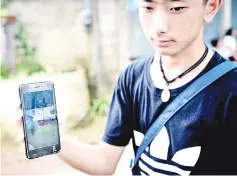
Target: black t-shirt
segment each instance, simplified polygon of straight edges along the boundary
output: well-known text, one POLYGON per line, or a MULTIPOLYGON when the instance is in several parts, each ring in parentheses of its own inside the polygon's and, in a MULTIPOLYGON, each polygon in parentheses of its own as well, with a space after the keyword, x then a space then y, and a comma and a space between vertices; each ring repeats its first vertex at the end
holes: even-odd
MULTIPOLYGON (((205 89, 194 98, 169 120, 140 157, 138 164, 140 174, 145 175, 150 175, 158 173, 169 175, 176 174, 180 175, 201 174, 237 174, 237 69, 231 71, 216 81, 205 89)), ((155 120, 168 104, 183 91, 194 81, 202 75, 217 65, 225 61, 216 51, 211 60, 202 72, 195 78, 184 86, 171 90, 171 98, 169 102, 165 103, 161 102, 161 89, 154 87, 150 73, 150 66, 154 56, 144 56, 130 64, 121 74, 115 88, 110 107, 109 115, 104 136, 103 141, 109 144, 119 146, 126 146, 132 137, 135 143, 134 150, 140 145, 144 135, 155 120)))

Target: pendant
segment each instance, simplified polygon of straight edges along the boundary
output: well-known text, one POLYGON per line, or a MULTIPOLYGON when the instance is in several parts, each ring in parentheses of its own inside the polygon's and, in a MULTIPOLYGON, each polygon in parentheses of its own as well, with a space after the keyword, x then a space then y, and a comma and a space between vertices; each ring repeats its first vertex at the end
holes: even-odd
POLYGON ((161 100, 164 102, 168 102, 170 98, 170 92, 167 86, 162 92, 161 96, 161 100))

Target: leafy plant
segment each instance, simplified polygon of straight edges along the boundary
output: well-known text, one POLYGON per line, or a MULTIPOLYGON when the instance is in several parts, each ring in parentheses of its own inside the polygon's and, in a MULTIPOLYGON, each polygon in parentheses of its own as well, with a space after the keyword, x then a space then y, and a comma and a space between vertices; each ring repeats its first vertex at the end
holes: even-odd
POLYGON ((109 108, 109 104, 107 100, 103 99, 96 99, 92 101, 91 112, 95 114, 96 115, 100 116, 104 116, 107 115, 109 108))
POLYGON ((15 73, 11 74, 8 70, 8 66, 6 62, 5 61, 1 63, 1 78, 6 79, 14 76, 18 76, 16 75, 21 72, 27 73, 25 74, 29 76, 35 73, 44 72, 45 70, 41 64, 40 64, 35 60, 27 59, 23 59, 25 60, 18 60, 16 63, 16 68, 15 73))
POLYGON ((1 77, 4 79, 17 75, 19 72, 23 72, 27 74, 27 75, 31 75, 35 73, 44 72, 45 70, 43 66, 36 60, 36 48, 31 46, 29 40, 28 34, 23 24, 18 21, 16 24, 16 55, 17 55, 15 68, 15 72, 13 75, 9 73, 8 69, 7 62, 3 62, 1 65, 1 77))
POLYGON ((26 59, 22 61, 20 65, 19 63, 17 66, 17 71, 20 72, 24 72, 28 74, 26 75, 31 75, 35 73, 44 72, 45 70, 42 65, 37 62, 36 60, 26 59))
POLYGON ((23 57, 25 59, 30 59, 35 60, 36 56, 36 48, 31 46, 29 42, 29 39, 28 34, 23 24, 18 21, 16 24, 16 48, 17 56, 19 57, 23 57))
POLYGON ((10 74, 8 71, 8 67, 6 62, 2 62, 1 65, 0 71, 1 75, 1 78, 5 79, 3 78, 7 78, 11 75, 10 74))

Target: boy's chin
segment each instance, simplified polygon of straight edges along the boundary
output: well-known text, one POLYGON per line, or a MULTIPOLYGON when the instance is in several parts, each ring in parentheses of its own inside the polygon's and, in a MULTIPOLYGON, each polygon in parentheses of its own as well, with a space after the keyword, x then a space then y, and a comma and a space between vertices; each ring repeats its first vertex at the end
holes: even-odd
POLYGON ((156 46, 155 51, 161 55, 172 56, 174 56, 178 51, 173 48, 169 47, 165 48, 157 48, 156 46))

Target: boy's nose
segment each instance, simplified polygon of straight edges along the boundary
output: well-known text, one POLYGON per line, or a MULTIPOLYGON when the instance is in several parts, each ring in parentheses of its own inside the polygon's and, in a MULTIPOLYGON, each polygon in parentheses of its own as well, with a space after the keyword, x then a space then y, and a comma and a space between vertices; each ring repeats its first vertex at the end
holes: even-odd
POLYGON ((169 32, 168 31, 168 24, 167 15, 163 12, 162 11, 154 13, 153 20, 153 30, 157 35, 165 33, 169 32))

